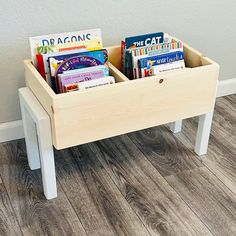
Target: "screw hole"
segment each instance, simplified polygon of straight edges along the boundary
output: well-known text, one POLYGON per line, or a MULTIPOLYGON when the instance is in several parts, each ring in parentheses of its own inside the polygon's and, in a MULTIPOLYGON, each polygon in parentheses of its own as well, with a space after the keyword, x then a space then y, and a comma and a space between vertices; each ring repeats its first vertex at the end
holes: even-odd
POLYGON ((163 83, 164 79, 160 79, 159 82, 160 84, 163 83))

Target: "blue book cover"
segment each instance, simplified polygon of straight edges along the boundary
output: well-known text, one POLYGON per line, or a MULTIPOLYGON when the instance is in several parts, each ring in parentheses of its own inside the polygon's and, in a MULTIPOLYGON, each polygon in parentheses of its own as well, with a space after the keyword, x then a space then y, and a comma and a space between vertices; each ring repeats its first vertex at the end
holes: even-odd
POLYGON ((161 55, 160 55, 144 58, 138 60, 138 67, 141 68, 150 68, 148 67, 159 65, 173 62, 181 60, 184 60, 184 53, 182 51, 179 51, 175 52, 169 53, 161 55))
POLYGON ((61 55, 49 57, 49 65, 52 83, 53 85, 53 89, 58 93, 57 75, 62 73, 65 71, 73 70, 88 67, 94 66, 103 65, 107 63, 107 51, 105 50, 96 50, 98 51, 93 51, 77 53, 73 53, 64 55, 61 55))
POLYGON ((125 38, 125 45, 126 49, 132 48, 135 47, 142 47, 150 45, 158 44, 163 43, 164 39, 164 34, 163 32, 160 32, 156 33, 148 34, 137 36, 129 37, 125 38))

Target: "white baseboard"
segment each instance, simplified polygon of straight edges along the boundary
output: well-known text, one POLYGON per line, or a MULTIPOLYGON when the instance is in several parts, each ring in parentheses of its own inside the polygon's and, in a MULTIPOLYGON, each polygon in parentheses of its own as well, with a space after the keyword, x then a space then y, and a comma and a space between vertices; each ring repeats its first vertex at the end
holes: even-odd
MULTIPOLYGON (((20 120, 16 121, 10 122, 0 124, 0 143, 18 139, 24 138, 24 134, 22 121, 20 120)), ((217 93, 217 97, 220 97, 229 95, 236 94, 236 78, 232 79, 224 80, 219 81, 218 86, 217 93)))
POLYGON ((14 121, 0 124, 0 143, 14 140, 24 138, 24 134, 22 120, 16 120, 18 121, 14 121))
POLYGON ((218 83, 217 93, 217 97, 220 97, 229 95, 236 94, 236 78, 232 78, 234 79, 220 80, 218 83))

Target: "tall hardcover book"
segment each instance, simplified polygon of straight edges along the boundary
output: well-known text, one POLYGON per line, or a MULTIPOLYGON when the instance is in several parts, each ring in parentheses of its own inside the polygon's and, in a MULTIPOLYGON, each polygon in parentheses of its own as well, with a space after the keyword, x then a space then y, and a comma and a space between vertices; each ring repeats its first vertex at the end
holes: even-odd
POLYGON ((34 65, 37 65, 36 56, 37 53, 38 55, 37 49, 38 47, 43 46, 55 45, 62 44, 66 44, 72 42, 80 42, 88 40, 97 39, 101 39, 101 43, 102 41, 101 29, 91 29, 90 30, 86 30, 73 32, 62 33, 52 34, 40 36, 31 37, 29 38, 31 54, 32 62, 33 60, 34 65))

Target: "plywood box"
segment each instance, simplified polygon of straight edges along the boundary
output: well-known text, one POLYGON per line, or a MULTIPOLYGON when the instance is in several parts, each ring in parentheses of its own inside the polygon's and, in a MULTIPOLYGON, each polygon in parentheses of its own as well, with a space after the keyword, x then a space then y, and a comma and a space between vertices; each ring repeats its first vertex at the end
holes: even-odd
POLYGON ((56 149, 61 149, 106 138, 159 125, 211 112, 214 106, 219 70, 219 65, 213 61, 186 44, 184 44, 185 62, 188 68, 178 71, 169 72, 155 76, 134 80, 128 80, 120 71, 120 46, 115 46, 108 48, 110 74, 114 76, 117 83, 87 90, 61 94, 55 94, 54 92, 44 80, 29 60, 24 61, 26 83, 47 112, 51 119, 53 143, 56 149))

